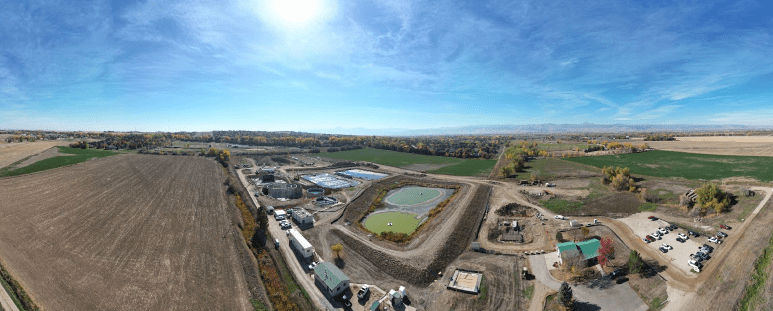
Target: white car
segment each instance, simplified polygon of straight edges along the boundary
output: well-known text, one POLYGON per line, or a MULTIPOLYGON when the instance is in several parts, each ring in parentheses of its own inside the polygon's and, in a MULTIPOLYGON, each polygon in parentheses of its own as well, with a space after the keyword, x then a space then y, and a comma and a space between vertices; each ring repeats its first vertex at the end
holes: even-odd
POLYGON ((672 250, 673 248, 673 247, 667 244, 663 243, 662 246, 664 248, 668 250, 672 250))
POLYGON ((711 242, 718 244, 720 244, 723 242, 721 241, 715 237, 714 238, 713 236, 709 238, 708 241, 711 242))
POLYGON ((688 265, 692 266, 696 266, 697 265, 697 261, 693 260, 689 260, 688 263, 688 265))
POLYGON ((661 234, 657 231, 656 231, 652 234, 650 235, 656 238, 660 238, 661 234))
POLYGON ((686 240, 688 239, 688 236, 682 233, 680 233, 679 232, 678 237, 683 239, 686 240))
POLYGON ((659 228, 658 231, 659 233, 664 235, 668 233, 668 231, 662 228, 659 228))
POLYGON ((564 219, 564 216, 560 215, 556 215, 555 217, 554 215, 554 219, 564 219))

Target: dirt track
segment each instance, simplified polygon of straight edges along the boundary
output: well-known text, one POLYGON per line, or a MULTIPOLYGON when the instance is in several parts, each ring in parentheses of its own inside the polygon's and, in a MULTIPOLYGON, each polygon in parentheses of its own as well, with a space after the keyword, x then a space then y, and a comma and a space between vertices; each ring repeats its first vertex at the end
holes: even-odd
POLYGON ((203 158, 136 155, 120 155, 39 173, 0 180, 0 255, 4 264, 43 310, 252 310, 248 300, 250 296, 236 246, 239 236, 235 234, 223 187, 224 174, 214 162, 203 158))

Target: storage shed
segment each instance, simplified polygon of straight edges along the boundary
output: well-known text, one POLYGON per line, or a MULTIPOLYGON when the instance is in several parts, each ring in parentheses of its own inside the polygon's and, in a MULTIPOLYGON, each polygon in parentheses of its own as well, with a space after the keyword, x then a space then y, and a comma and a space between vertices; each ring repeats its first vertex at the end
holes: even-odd
POLYGON ((345 274, 332 263, 328 262, 322 262, 314 267, 315 282, 322 291, 331 297, 334 297, 340 294, 349 288, 350 280, 345 274))
POLYGON ((314 219, 313 215, 306 210, 302 208, 300 208, 293 211, 292 216, 293 220, 300 226, 306 226, 313 225, 314 219))

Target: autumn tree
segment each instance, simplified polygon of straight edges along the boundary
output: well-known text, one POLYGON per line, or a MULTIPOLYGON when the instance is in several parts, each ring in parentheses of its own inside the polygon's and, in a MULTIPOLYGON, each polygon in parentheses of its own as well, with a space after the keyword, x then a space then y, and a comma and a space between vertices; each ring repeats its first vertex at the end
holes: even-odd
POLYGON ((340 259, 340 254, 343 250, 343 245, 339 243, 331 246, 332 251, 336 254, 337 258, 340 259))
POLYGON ((614 256, 614 242, 610 237, 605 237, 600 240, 600 246, 598 250, 598 256, 597 258, 599 263, 602 267, 607 265, 614 256))
POLYGON ((587 237, 590 232, 590 230, 586 227, 581 227, 581 231, 584 237, 587 237))
POLYGON ((714 183, 708 183, 695 190, 697 195, 696 202, 703 213, 705 213, 712 208, 717 214, 722 212, 730 205, 730 199, 728 194, 723 191, 714 183))
POLYGON ((230 159, 230 151, 226 150, 221 150, 218 156, 218 157, 220 161, 224 162, 228 162, 230 159))

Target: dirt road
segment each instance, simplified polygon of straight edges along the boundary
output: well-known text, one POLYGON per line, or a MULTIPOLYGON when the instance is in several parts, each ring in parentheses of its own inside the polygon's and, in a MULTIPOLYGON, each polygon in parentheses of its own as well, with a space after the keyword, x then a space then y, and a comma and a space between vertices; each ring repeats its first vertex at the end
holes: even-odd
POLYGON ((250 294, 236 245, 242 242, 233 225, 223 183, 225 176, 215 162, 198 157, 182 157, 139 155, 119 155, 29 175, 0 179, 0 254, 6 267, 43 310, 254 310, 249 302, 250 294))
POLYGON ((0 305, 2 308, 2 310, 13 311, 19 311, 18 307, 15 304, 12 299, 9 295, 5 288, 0 287, 0 305))
MULTIPOLYGON (((282 230, 277 221, 272 217, 269 217, 269 230, 272 238, 279 240, 281 245, 279 249, 285 261, 291 272, 300 285, 309 295, 315 307, 320 310, 324 310, 329 307, 332 308, 328 301, 315 284, 313 277, 306 273, 306 267, 309 263, 300 263, 289 245, 289 239, 284 230, 282 230)), ((250 184, 244 175, 242 170, 236 170, 240 180, 248 191, 250 198, 258 208, 261 206, 255 196, 255 187, 250 184)), ((248 161, 255 162, 248 158, 248 161)))

